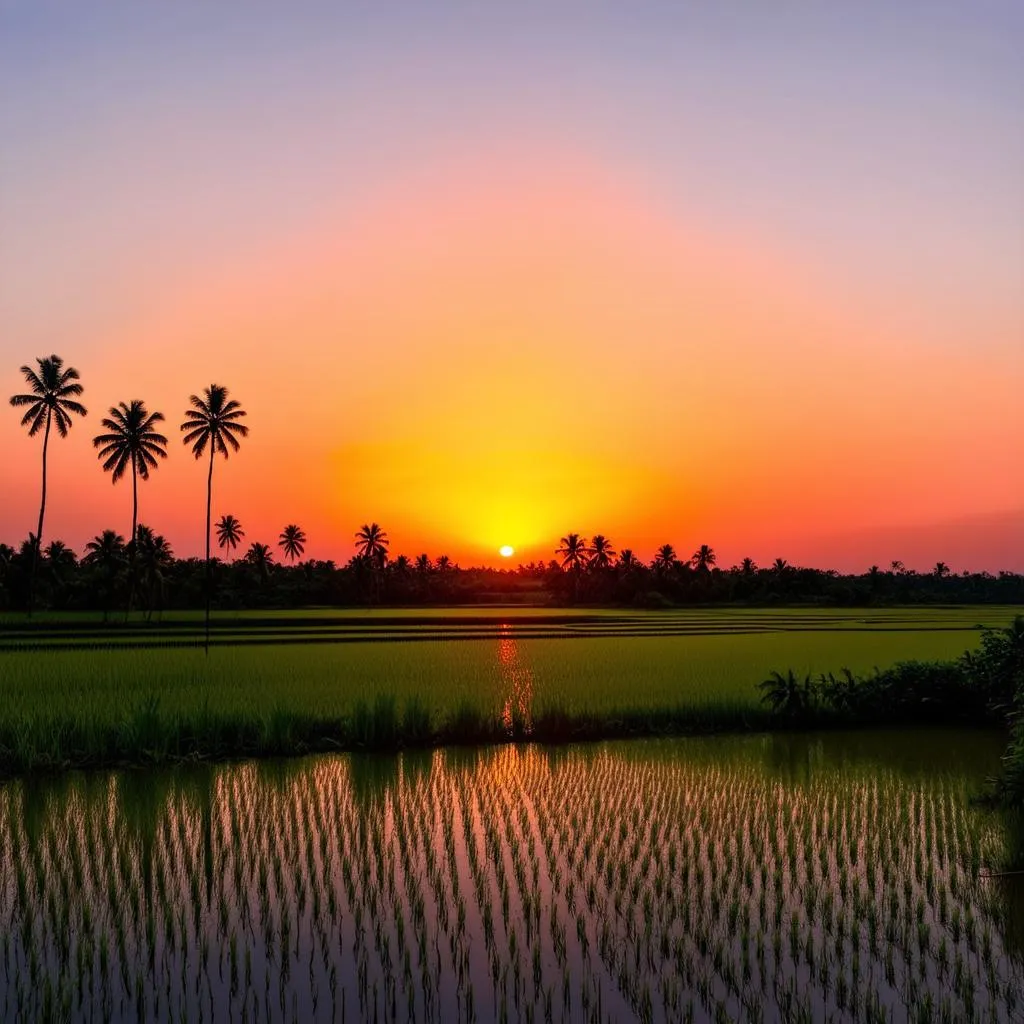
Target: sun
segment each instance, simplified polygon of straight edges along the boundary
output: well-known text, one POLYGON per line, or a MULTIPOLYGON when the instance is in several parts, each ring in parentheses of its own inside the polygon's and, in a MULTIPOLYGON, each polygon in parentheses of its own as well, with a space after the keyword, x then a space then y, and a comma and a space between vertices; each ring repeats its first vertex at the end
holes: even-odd
POLYGON ((516 552, 513 546, 506 544, 499 548, 499 553, 502 557, 507 558, 511 557, 516 552))

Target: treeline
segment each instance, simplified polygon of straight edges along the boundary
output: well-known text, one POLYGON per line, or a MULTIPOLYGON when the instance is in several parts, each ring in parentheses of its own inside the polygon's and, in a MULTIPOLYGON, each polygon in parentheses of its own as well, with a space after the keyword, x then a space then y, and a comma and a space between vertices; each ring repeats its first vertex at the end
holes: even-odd
MULTIPOLYGON (((330 560, 301 559, 307 536, 293 524, 283 530, 276 548, 256 541, 232 556, 244 533, 234 516, 223 516, 215 526, 224 557, 210 560, 209 588, 212 607, 225 610, 287 608, 307 606, 413 606, 504 603, 663 608, 718 604, 847 606, 852 607, 935 603, 1024 604, 1024 574, 953 574, 947 571, 919 573, 899 567, 844 576, 834 571, 793 567, 781 560, 761 569, 750 560, 728 569, 665 555, 664 549, 650 564, 639 561, 628 551, 602 565, 589 558, 566 564, 564 554, 546 563, 533 562, 513 569, 462 568, 445 556, 388 557, 386 533, 373 523, 363 527, 356 536, 360 553, 341 566, 330 560)), ((12 611, 28 609, 35 561, 34 604, 36 609, 121 612, 133 609, 148 617, 166 610, 203 609, 207 593, 206 561, 200 557, 177 558, 166 538, 140 523, 134 547, 113 529, 94 537, 80 554, 56 539, 37 552, 30 539, 15 547, 0 543, 0 609, 12 611)))

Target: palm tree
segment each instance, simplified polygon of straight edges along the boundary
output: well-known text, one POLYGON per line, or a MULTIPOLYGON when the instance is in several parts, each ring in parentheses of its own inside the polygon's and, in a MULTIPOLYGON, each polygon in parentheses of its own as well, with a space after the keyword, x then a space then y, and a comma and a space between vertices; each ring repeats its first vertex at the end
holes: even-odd
POLYGON ((628 548, 622 550, 619 554, 617 566, 627 573, 631 572, 638 568, 639 562, 632 549, 628 548))
POLYGON ((902 575, 905 571, 905 566, 903 562, 899 560, 893 560, 890 564, 890 570, 895 575, 902 575))
POLYGON ((426 553, 422 553, 415 559, 415 569, 420 575, 425 576, 432 570, 432 564, 430 558, 426 553))
POLYGON ((945 562, 938 561, 933 569, 933 573, 936 578, 944 578, 950 575, 951 571, 949 567, 945 562))
POLYGON ((147 618, 152 616, 154 597, 158 597, 162 609, 164 593, 165 572, 173 563, 174 559, 172 547, 162 535, 155 534, 150 527, 139 524, 136 533, 136 550, 140 581, 147 593, 147 618))
POLYGON ((781 576, 785 574, 789 570, 790 566, 785 559, 780 557, 775 559, 772 566, 772 570, 776 575, 781 576))
POLYGON ((206 648, 208 652, 210 609, 210 558, 212 483, 214 454, 218 452, 226 459, 230 448, 237 452, 240 447, 239 439, 248 436, 248 428, 238 421, 247 414, 237 401, 228 399, 228 388, 212 383, 204 392, 204 399, 194 394, 190 396, 191 408, 185 412, 185 420, 179 428, 184 433, 183 444, 191 445, 194 457, 198 460, 209 446, 209 463, 207 491, 205 572, 206 606, 205 612, 206 648))
POLYGON ((657 550, 653 563, 653 568, 657 571, 662 572, 666 572, 673 568, 677 563, 677 557, 674 547, 670 544, 666 543, 657 550))
POLYGON ((133 400, 110 408, 110 417, 101 420, 101 425, 109 432, 93 437, 93 447, 99 449, 97 457, 104 460, 103 470, 112 473, 112 483, 116 484, 130 465, 132 473, 132 526, 128 550, 135 551, 138 503, 137 484, 138 476, 147 481, 150 469, 158 467, 158 458, 167 459, 167 438, 153 429, 155 424, 165 419, 161 412, 149 413, 143 401, 133 400))
POLYGON ((389 542, 386 532, 376 523, 365 524, 355 533, 357 551, 371 563, 383 565, 386 561, 389 542))
POLYGON ((292 561, 303 554, 306 535, 300 527, 294 524, 290 524, 284 529, 279 538, 278 544, 283 550, 286 558, 292 561))
POLYGON ((38 372, 26 364, 20 368, 31 393, 11 395, 10 404, 15 407, 28 407, 21 421, 21 426, 28 426, 29 437, 33 437, 43 428, 41 503, 36 534, 36 544, 30 571, 29 600, 29 613, 32 609, 35 572, 43 532, 47 486, 47 454, 51 425, 55 423, 60 436, 65 438, 72 424, 71 414, 85 416, 88 410, 74 399, 83 393, 79 372, 73 367, 64 368, 62 358, 54 354, 45 358, 37 358, 38 372))
POLYGON ((611 564, 611 559, 615 554, 615 550, 610 540, 599 533, 592 538, 588 551, 590 568, 605 569, 611 564))
POLYGON ((114 530, 108 529, 87 543, 85 547, 86 554, 82 557, 82 564, 91 565, 112 569, 123 563, 125 548, 124 538, 114 530))
POLYGON ((273 552, 269 545, 253 542, 245 556, 245 560, 257 570, 261 579, 266 579, 269 575, 270 568, 273 562, 273 552))
POLYGON ((706 544, 702 544, 692 556, 690 562, 694 569, 705 573, 710 572, 711 567, 716 563, 717 557, 712 547, 706 544))
POLYGON ((560 540, 560 546, 554 553, 562 557, 562 567, 578 571, 582 568, 586 558, 587 552, 586 540, 577 533, 569 533, 560 540))
POLYGON ((748 556, 748 557, 743 558, 740 567, 741 573, 745 576, 751 576, 756 572, 758 568, 754 559, 748 556))
POLYGON ((225 550, 229 548, 233 551, 245 535, 239 520, 231 514, 224 514, 216 524, 216 529, 218 537, 218 546, 225 550))
POLYGON ((443 554, 436 559, 436 568, 439 573, 443 574, 449 571, 452 567, 450 557, 444 554, 443 554))

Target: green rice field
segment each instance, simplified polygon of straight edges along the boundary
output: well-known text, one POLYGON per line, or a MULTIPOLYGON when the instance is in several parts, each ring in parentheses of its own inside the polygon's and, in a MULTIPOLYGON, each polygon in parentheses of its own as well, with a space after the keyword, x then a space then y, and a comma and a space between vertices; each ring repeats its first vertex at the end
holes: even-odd
POLYGON ((1013 618, 1014 608, 973 607, 871 610, 706 610, 665 613, 457 610, 442 613, 284 613, 215 617, 209 653, 202 650, 201 621, 189 614, 158 621, 103 622, 101 616, 6 620, 0 630, 0 771, 184 757, 283 753, 366 745, 388 732, 421 741, 460 735, 459 723, 470 723, 469 735, 529 737, 533 723, 545 717, 609 723, 609 732, 707 731, 730 726, 756 727, 765 720, 757 684, 773 670, 865 672, 903 660, 951 659, 977 644, 981 625, 1002 626, 1013 618))
POLYGON ((998 760, 1001 740, 983 732, 843 733, 621 741, 564 748, 520 744, 383 756, 357 755, 26 778, 0 783, 0 1020, 528 1021, 1014 1021, 1024 1014, 1024 897, 1019 878, 992 873, 1015 839, 1006 820, 972 805, 970 796, 998 760))

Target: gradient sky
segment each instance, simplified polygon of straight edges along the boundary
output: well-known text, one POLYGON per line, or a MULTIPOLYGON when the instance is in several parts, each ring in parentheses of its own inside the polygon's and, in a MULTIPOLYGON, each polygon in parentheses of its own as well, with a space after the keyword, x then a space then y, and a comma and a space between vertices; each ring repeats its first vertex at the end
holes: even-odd
MULTIPOLYGON (((1024 570, 1024 32, 1019 2, 697 3, 95 3, 0 0, 0 382, 6 395, 22 390, 17 366, 54 350, 81 371, 90 415, 52 448, 46 533, 77 548, 107 525, 130 531, 130 485, 104 476, 89 443, 109 405, 138 397, 167 414, 172 457, 140 490, 140 519, 167 535, 180 556, 201 551, 206 475, 180 444, 177 428, 189 394, 216 380, 247 407, 252 434, 241 453, 215 468, 214 514, 235 513, 251 540, 273 542, 286 522, 305 527, 312 557, 348 559, 355 527, 374 519, 387 528, 395 551, 446 553, 463 564, 498 563, 498 545, 515 544, 518 559, 547 558, 565 531, 602 532, 646 557, 667 540, 683 554, 711 542, 724 566, 748 556, 863 571, 870 563, 1024 570)), ((36 525, 41 450, 9 407, 0 430, 0 538, 14 543, 36 525)))

